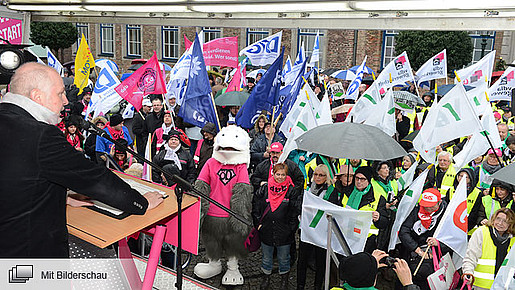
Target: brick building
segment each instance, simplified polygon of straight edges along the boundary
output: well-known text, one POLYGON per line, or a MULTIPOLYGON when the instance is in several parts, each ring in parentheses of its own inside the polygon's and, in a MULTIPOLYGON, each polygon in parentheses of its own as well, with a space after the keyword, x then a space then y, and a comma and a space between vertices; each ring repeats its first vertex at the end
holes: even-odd
MULTIPOLYGON (((156 51, 160 60, 168 64, 173 65, 185 50, 183 36, 184 34, 191 40, 203 29, 205 42, 220 37, 238 36, 240 50, 254 42, 277 32, 282 29, 192 27, 112 24, 76 23, 79 33, 84 33, 95 58, 104 58, 113 59, 124 73, 133 59, 142 58, 149 58, 156 51)), ((321 59, 320 68, 337 68, 344 69, 361 63, 364 56, 368 55, 367 65, 376 71, 381 70, 396 54, 394 47, 396 31, 366 30, 320 30, 321 59)), ((497 50, 497 58, 504 57, 506 61, 511 62, 515 52, 512 44, 513 40, 511 32, 495 31, 469 31, 471 40, 474 45, 474 52, 471 62, 479 60, 482 52, 486 54, 494 49, 497 50)), ((310 57, 317 30, 311 29, 283 29, 282 44, 285 48, 285 54, 294 59, 302 43, 304 43, 307 56, 310 57)), ((62 61, 67 62, 73 60, 77 47, 77 43, 70 49, 65 50, 62 61)))

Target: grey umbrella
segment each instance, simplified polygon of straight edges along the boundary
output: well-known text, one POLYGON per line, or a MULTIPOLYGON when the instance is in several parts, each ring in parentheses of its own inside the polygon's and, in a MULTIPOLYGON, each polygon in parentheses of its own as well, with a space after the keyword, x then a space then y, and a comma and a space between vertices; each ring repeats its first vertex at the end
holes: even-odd
POLYGON ((492 175, 492 178, 509 183, 510 184, 515 185, 515 163, 513 163, 499 170, 492 175))
POLYGON ((404 156, 408 153, 392 138, 379 129, 369 125, 355 123, 341 122, 332 124, 323 125, 313 128, 297 138, 296 141, 299 149, 337 158, 361 159, 374 160, 387 160, 404 156))

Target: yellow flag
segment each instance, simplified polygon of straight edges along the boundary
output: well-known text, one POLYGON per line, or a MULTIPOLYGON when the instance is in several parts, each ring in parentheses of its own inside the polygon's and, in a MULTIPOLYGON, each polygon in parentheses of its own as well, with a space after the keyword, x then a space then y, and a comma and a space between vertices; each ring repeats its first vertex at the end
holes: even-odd
POLYGON ((75 74, 74 83, 79 90, 79 94, 81 94, 83 89, 88 85, 88 82, 91 68, 95 67, 95 62, 88 45, 83 33, 81 40, 76 56, 75 61, 75 74))

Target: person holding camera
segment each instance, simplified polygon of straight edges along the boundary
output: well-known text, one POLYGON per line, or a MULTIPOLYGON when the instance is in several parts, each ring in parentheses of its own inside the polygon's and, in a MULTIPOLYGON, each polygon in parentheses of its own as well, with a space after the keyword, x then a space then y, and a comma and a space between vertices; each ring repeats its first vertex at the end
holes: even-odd
POLYGON ((389 257, 388 254, 380 250, 376 250, 371 254, 364 252, 359 253, 343 258, 340 262, 339 268, 340 278, 344 283, 343 288, 333 287, 332 290, 344 290, 367 289, 374 290, 376 284, 378 269, 384 267, 392 268, 396 274, 404 290, 420 290, 418 286, 413 284, 411 271, 406 261, 402 259, 389 257))

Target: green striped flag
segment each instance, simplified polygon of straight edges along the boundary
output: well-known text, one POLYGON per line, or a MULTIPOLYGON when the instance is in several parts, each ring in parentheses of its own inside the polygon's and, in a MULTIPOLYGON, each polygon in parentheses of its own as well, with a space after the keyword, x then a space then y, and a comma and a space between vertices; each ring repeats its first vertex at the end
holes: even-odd
POLYGON ((413 181, 416 169, 416 168, 418 165, 418 161, 416 161, 397 181, 399 185, 399 191, 401 191, 409 187, 413 181))

